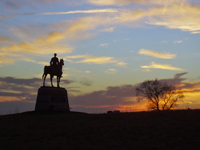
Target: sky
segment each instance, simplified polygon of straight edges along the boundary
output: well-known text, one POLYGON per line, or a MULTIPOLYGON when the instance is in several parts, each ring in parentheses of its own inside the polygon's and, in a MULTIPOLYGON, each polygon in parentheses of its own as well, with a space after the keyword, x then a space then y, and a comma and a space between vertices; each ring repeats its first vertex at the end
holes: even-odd
MULTIPOLYGON (((135 89, 141 83, 147 80, 153 80, 157 79, 168 83, 183 91, 185 97, 184 101, 179 103, 178 109, 184 109, 188 108, 196 109, 200 108, 200 18, 200 2, 196 0, 102 0, 4 0, 0 0, 0 7, 0 114, 6 114, 34 110, 35 106, 38 88, 42 87, 42 76, 45 65, 49 65, 50 60, 54 53, 57 53, 57 58, 64 58, 63 77, 61 80, 60 86, 67 89, 71 111, 78 111, 90 113, 103 113, 109 110, 132 111, 146 111, 147 100, 137 102, 135 89)), ((46 80, 46 85, 50 87, 49 75, 46 80)), ((52 84, 56 85, 56 79, 55 77, 52 84)))

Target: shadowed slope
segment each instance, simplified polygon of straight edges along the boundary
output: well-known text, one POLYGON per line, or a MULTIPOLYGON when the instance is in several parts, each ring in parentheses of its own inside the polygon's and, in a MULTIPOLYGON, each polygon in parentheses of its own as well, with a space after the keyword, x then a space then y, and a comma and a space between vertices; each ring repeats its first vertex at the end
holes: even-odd
POLYGON ((54 112, 28 112, 19 114, 2 116, 0 118, 0 141, 1 149, 116 149, 134 149, 138 150, 145 149, 160 149, 164 150, 171 149, 169 150, 184 149, 196 149, 200 148, 200 110, 182 110, 178 111, 156 112, 118 113, 120 114, 87 114, 75 112, 66 113, 60 112, 52 113, 54 112))

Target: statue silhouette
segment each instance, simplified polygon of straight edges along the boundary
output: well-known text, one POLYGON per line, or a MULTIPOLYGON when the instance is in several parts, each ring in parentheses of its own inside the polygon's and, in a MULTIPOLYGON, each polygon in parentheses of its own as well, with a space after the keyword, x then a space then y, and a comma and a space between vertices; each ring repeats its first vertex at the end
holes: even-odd
POLYGON ((43 79, 43 86, 45 86, 45 83, 46 77, 49 73, 50 77, 51 85, 53 88, 52 79, 55 75, 56 77, 57 75, 57 87, 59 87, 60 79, 62 76, 62 67, 64 64, 64 60, 62 59, 61 58, 59 63, 59 61, 57 57, 56 58, 57 54, 55 52, 54 57, 52 57, 50 62, 50 66, 45 66, 44 68, 44 72, 42 77, 43 79))

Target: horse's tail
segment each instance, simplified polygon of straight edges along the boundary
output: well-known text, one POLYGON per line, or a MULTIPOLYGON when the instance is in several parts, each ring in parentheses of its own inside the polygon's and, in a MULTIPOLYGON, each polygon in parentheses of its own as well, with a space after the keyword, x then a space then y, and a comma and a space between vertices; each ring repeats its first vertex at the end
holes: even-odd
POLYGON ((43 72, 42 79, 43 79, 45 74, 43 72))
POLYGON ((44 66, 44 72, 42 76, 42 80, 43 79, 46 73, 46 67, 48 66, 44 66))

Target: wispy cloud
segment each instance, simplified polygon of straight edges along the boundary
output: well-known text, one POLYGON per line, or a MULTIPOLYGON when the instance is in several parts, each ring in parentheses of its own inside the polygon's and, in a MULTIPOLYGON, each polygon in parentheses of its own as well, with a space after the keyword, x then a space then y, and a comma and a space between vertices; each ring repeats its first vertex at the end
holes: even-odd
POLYGON ((48 65, 46 66, 50 65, 49 62, 48 62, 41 61, 37 63, 45 66, 48 65))
MULTIPOLYGON (((0 46, 0 51, 1 63, 12 63, 16 61, 22 60, 23 61, 34 62, 36 61, 31 58, 27 58, 27 53, 28 55, 32 54, 31 55, 39 56, 52 54, 56 52, 59 54, 63 54, 70 53, 74 50, 72 47, 66 44, 60 44, 59 41, 64 39, 65 37, 66 39, 65 34, 56 31, 52 32, 46 34, 46 37, 38 38, 34 36, 34 33, 26 33, 26 29, 24 32, 16 29, 12 29, 12 34, 15 35, 11 38, 14 40, 12 40, 8 38, 4 38, 4 44, 0 46), (28 38, 26 37, 32 37, 32 39, 28 38), (16 42, 15 38, 19 40, 16 42), (19 33, 23 32, 23 34, 19 33), (32 36, 29 35, 33 34, 32 35, 32 36)), ((33 29, 30 30, 34 30, 34 27, 33 29)))
POLYGON ((141 66, 141 68, 148 69, 152 69, 150 68, 155 69, 160 69, 171 70, 182 71, 183 69, 171 66, 170 64, 161 64, 153 62, 151 62, 151 64, 147 66, 141 66))
POLYGON ((106 28, 100 31, 105 32, 113 32, 114 31, 114 27, 109 27, 111 28, 106 28))
POLYGON ((128 64, 122 61, 119 61, 119 63, 118 61, 116 65, 119 66, 126 66, 128 64))
POLYGON ((163 41, 160 43, 168 43, 168 41, 163 41))
POLYGON ((88 57, 88 54, 84 54, 86 55, 76 55, 66 56, 67 59, 74 59, 81 58, 88 57))
POLYGON ((109 45, 108 43, 103 43, 98 46, 100 46, 105 47, 109 45))
POLYGON ((154 4, 159 5, 166 5, 173 2, 183 2, 186 0, 166 0, 168 1, 160 0, 150 0, 152 1, 148 0, 88 0, 88 2, 96 5, 116 5, 120 6, 125 5, 134 4, 145 5, 149 5, 150 3, 150 5, 154 4))
POLYGON ((36 60, 34 60, 30 58, 20 58, 19 60, 28 62, 32 62, 36 63, 36 60))
MULTIPOLYGON (((78 10, 73 11, 61 12, 55 12, 35 13, 31 13, 21 14, 24 15, 48 15, 63 14, 86 13, 112 13, 116 14, 108 18, 107 16, 103 18, 98 21, 94 18, 94 23, 96 27, 96 24, 103 24, 108 23, 110 24, 123 23, 139 21, 137 22, 143 22, 143 24, 150 24, 162 26, 166 26, 167 28, 174 29, 179 29, 184 31, 188 31, 194 34, 196 33, 200 33, 199 21, 200 21, 199 17, 200 13, 200 7, 197 5, 191 5, 187 3, 186 4, 186 0, 170 0, 166 1, 160 0, 151 0, 153 1, 145 0, 92 0, 88 0, 89 3, 97 5, 116 5, 137 4, 146 5, 148 6, 146 10, 139 9, 137 10, 133 10, 119 9, 121 10, 111 8, 105 9, 78 10)), ((112 31, 112 27, 108 27, 109 31, 112 31)), ((86 17, 85 24, 86 22, 87 24, 88 20, 86 17)), ((18 14, 13 14, 16 15, 20 15, 18 14)))
POLYGON ((30 13, 18 14, 4 15, 0 15, 0 17, 12 17, 19 16, 34 15, 57 15, 70 14, 83 13, 87 13, 85 14, 90 13, 114 13, 119 11, 117 9, 113 9, 111 8, 109 9, 100 9, 84 10, 77 10, 73 11, 61 12, 52 12, 36 13, 30 13))
POLYGON ((117 23, 115 22, 118 20, 118 22, 126 24, 129 22, 136 22, 144 24, 148 24, 160 26, 164 26, 171 29, 179 29, 183 31, 188 31, 194 34, 200 33, 200 29, 199 25, 200 19, 200 9, 199 5, 193 5, 188 3, 187 4, 185 0, 181 0, 159 1, 158 0, 152 1, 148 1, 146 0, 142 1, 136 0, 132 1, 128 0, 89 0, 89 3, 90 2, 97 5, 114 5, 135 4, 133 3, 140 4, 144 4, 148 6, 149 7, 145 10, 141 9, 136 10, 120 10, 118 14, 113 18, 118 19, 113 22, 117 23), (156 6, 152 6, 152 4, 154 5, 156 6), (158 6, 156 5, 159 4, 158 6))
MULTIPOLYGON (((60 54, 71 53, 74 48, 68 44, 70 41, 74 41, 91 38, 98 32, 90 32, 97 29, 101 32, 102 31, 112 32, 114 28, 112 27, 119 24, 124 25, 134 26, 140 24, 149 24, 161 26, 164 26, 171 29, 179 29, 184 31, 188 31, 192 33, 200 33, 200 28, 199 24, 200 20, 200 7, 197 5, 191 5, 180 0, 173 1, 171 0, 167 2, 161 1, 152 1, 150 2, 146 0, 142 1, 135 0, 133 1, 128 0, 124 1, 120 0, 99 0, 95 1, 93 0, 88 1, 93 4, 101 4, 112 3, 118 5, 118 3, 123 3, 130 4, 128 3, 146 4, 167 3, 164 5, 155 6, 149 5, 146 10, 140 9, 136 10, 136 9, 131 10, 121 9, 103 9, 81 10, 65 12, 55 12, 56 14, 63 13, 102 13, 102 15, 98 15, 90 17, 85 17, 79 18, 72 20, 67 20, 49 25, 48 25, 51 30, 51 32, 42 31, 42 28, 40 28, 41 34, 40 32, 41 37, 35 36, 35 32, 39 32, 38 30, 33 28, 33 26, 27 27, 27 29, 20 32, 23 33, 27 33, 26 37, 21 38, 19 33, 15 33, 15 30, 11 30, 12 34, 16 34, 16 39, 12 40, 8 37, 4 37, 0 38, 0 41, 4 41, 4 45, 0 46, 0 50, 3 54, 1 56, 3 59, 2 63, 10 62, 15 61, 16 55, 23 58, 26 54, 37 55, 44 55, 53 54, 55 51, 60 54), (104 17, 103 12, 111 13, 109 16, 105 15, 104 17), (61 44, 65 39, 68 43, 61 44)), ((173 56, 174 58, 176 54, 152 52, 148 51, 149 56, 157 57, 165 59, 172 59, 173 56)), ((54 12, 50 12, 45 14, 54 14, 54 12)), ((119 63, 117 64, 121 65, 124 63, 119 63)))
POLYGON ((8 59, 4 53, 0 53, 0 64, 9 64, 14 62, 14 59, 9 58, 8 59))
POLYGON ((16 37, 16 39, 21 39, 21 41, 20 42, 12 41, 9 40, 9 37, 2 37, 0 40, 4 42, 4 46, 0 46, 0 50, 2 53, 2 59, 3 57, 8 60, 5 62, 9 62, 7 56, 10 55, 16 58, 16 55, 23 58, 25 54, 41 55, 45 55, 52 54, 56 51, 59 54, 70 53, 73 49, 74 48, 67 44, 63 44, 59 43, 61 41, 65 39, 69 41, 82 39, 89 38, 93 35, 88 32, 88 31, 92 30, 103 24, 107 24, 107 22, 110 22, 109 19, 105 19, 102 17, 87 17, 83 18, 79 18, 75 20, 66 21, 60 25, 60 23, 52 25, 52 29, 58 26, 64 31, 56 31, 54 30, 48 33, 43 32, 45 31, 40 30, 42 37, 37 38, 34 34, 38 32, 38 28, 34 28, 33 26, 27 27, 26 30, 20 29, 21 30, 13 29, 11 31, 16 37), (27 31, 31 31, 32 32, 27 32, 27 31), (32 39, 29 38, 32 37, 32 39))
POLYGON ((63 0, 36 0, 32 1, 22 0, 14 1, 16 0, 3 0, 1 2, 2 4, 2 8, 5 9, 10 9, 14 10, 12 9, 16 10, 15 9, 17 10, 22 8, 25 7, 29 8, 34 9, 38 6, 35 5, 40 4, 40 5, 43 4, 53 3, 58 2, 63 0))
POLYGON ((176 57, 176 54, 164 53, 157 52, 153 50, 141 49, 139 50, 139 54, 146 55, 158 58, 167 59, 172 59, 176 57))
POLYGON ((82 13, 107 13, 118 12, 118 10, 116 9, 109 8, 111 9, 99 9, 85 10, 78 10, 74 11, 62 12, 51 12, 41 13, 37 13, 37 15, 56 15, 59 14, 57 15, 62 14, 67 14, 82 13))
POLYGON ((108 69, 107 71, 106 69, 106 74, 116 74, 117 72, 117 70, 115 69, 108 69))
POLYGON ((131 3, 138 3, 142 2, 147 3, 159 3, 163 5, 156 6, 150 7, 152 6, 148 6, 149 8, 145 10, 140 9, 136 10, 120 10, 120 12, 114 18, 115 20, 110 19, 111 21, 121 23, 127 24, 129 22, 136 22, 146 24, 150 24, 160 26, 164 26, 171 29, 179 29, 183 31, 188 31, 194 34, 199 33, 200 33, 199 20, 200 22, 200 7, 197 5, 191 5, 185 2, 184 0, 170 1, 165 2, 165 1, 136 1, 132 1, 126 0, 128 1, 114 0, 110 1, 105 0, 101 0, 97 1, 91 0, 92 3, 100 4, 118 4, 121 2, 122 4, 131 3))
POLYGON ((80 59, 75 61, 77 63, 81 63, 96 64, 104 64, 113 63, 119 66, 124 66, 127 64, 113 57, 107 57, 105 56, 97 57, 87 54, 83 55, 78 55, 66 56, 66 59, 80 59))
POLYGON ((51 64, 49 62, 39 61, 34 60, 30 58, 21 58, 15 61, 22 61, 31 62, 43 65, 45 66, 46 64, 47 66, 51 64))
POLYGON ((0 50, 6 54, 7 53, 11 53, 8 55, 22 54, 20 55, 27 54, 42 55, 53 54, 56 50, 56 52, 61 54, 65 53, 69 52, 68 53, 72 51, 72 49, 71 47, 66 45, 64 46, 56 45, 56 44, 45 41, 45 39, 41 39, 41 43, 39 40, 29 43, 31 42, 19 42, 15 43, 13 42, 9 45, 0 47, 0 50))
POLYGON ((85 71, 85 73, 90 73, 92 71, 85 71))
POLYGON ((147 72, 150 72, 151 70, 147 68, 141 71, 147 72))
POLYGON ((183 31, 188 31, 194 34, 200 33, 200 28, 198 24, 199 24, 200 20, 199 15, 200 17, 200 9, 199 5, 191 5, 187 3, 173 3, 169 5, 164 7, 151 8, 149 11, 149 13, 153 14, 151 16, 148 23, 154 25, 164 26, 171 29, 179 29, 183 31), (155 13, 157 10, 157 16, 155 13))
POLYGON ((102 64, 113 63, 117 63, 118 61, 113 57, 96 57, 90 56, 86 58, 84 58, 84 59, 77 62, 78 63, 83 63, 94 64, 92 63, 97 64, 102 64))
POLYGON ((173 42, 175 43, 182 43, 184 41, 180 40, 176 40, 176 41, 173 42))

